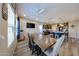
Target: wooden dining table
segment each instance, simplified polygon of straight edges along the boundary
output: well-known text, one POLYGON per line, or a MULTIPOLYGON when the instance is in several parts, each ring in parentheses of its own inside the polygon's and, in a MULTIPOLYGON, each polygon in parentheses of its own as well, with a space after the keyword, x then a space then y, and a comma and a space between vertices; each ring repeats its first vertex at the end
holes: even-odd
POLYGON ((32 35, 34 36, 34 37, 33 41, 40 47, 42 51, 46 51, 48 49, 56 43, 56 39, 51 37, 50 35, 37 34, 32 35))

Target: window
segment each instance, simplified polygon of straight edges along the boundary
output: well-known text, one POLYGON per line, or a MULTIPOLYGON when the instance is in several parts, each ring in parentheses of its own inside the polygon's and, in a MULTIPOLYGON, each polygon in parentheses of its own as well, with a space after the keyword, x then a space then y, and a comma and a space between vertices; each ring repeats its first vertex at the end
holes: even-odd
POLYGON ((14 39, 14 35, 15 31, 14 33, 15 29, 14 31, 15 26, 14 28, 15 24, 15 16, 10 4, 8 4, 8 47, 13 43, 14 39))

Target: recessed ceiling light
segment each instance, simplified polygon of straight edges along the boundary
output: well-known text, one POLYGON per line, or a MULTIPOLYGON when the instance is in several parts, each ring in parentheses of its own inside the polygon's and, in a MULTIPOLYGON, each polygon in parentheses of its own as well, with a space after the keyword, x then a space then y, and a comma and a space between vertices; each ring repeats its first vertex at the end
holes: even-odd
POLYGON ((27 15, 24 14, 23 16, 25 17, 27 15))

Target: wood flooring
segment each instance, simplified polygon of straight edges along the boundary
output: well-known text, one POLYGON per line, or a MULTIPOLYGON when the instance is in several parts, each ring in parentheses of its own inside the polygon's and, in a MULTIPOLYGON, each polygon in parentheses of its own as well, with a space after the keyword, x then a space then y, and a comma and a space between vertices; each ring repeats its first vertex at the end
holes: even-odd
POLYGON ((61 47, 59 52, 59 56, 79 56, 79 41, 77 39, 73 39, 69 38, 67 41, 63 42, 62 46, 61 47))
MULTIPOLYGON (((59 56, 79 56, 79 40, 70 38, 66 41, 64 41, 61 47, 59 52, 59 56)), ((18 42, 17 47, 15 51, 14 56, 35 56, 31 54, 31 51, 28 46, 28 40, 23 40, 25 41, 18 42)))

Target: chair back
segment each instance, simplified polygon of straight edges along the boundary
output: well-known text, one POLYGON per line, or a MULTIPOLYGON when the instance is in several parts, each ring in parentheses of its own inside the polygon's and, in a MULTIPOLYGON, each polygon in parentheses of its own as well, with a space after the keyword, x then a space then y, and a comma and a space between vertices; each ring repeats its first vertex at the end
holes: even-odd
POLYGON ((53 46, 46 51, 45 54, 49 56, 57 56, 59 52, 60 49, 65 37, 63 34, 58 40, 57 38, 57 40, 54 46, 53 46))
POLYGON ((63 34, 59 39, 57 39, 56 43, 53 48, 53 53, 52 54, 53 56, 57 56, 59 52, 60 49, 65 37, 63 34))
POLYGON ((30 49, 32 49, 33 44, 32 39, 32 38, 31 34, 28 34, 29 40, 28 44, 30 49))

